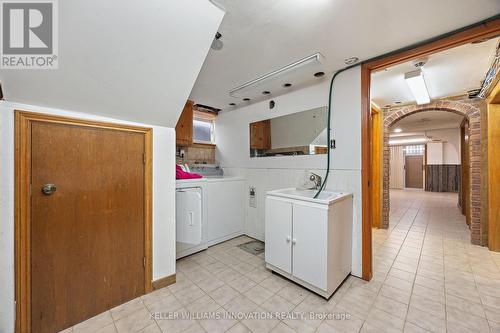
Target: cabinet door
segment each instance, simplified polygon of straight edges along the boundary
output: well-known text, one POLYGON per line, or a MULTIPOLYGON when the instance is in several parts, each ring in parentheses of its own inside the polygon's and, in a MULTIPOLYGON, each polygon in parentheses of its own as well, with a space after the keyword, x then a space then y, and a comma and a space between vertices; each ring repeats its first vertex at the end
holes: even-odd
POLYGON ((176 145, 191 145, 193 142, 193 101, 188 100, 185 105, 176 125, 176 145))
POLYGON ((265 258, 266 262, 288 273, 291 273, 291 247, 292 225, 292 204, 284 201, 278 200, 269 197, 266 198, 265 213, 265 258))
POLYGON ((327 235, 328 211, 324 209, 294 204, 293 209, 293 252, 292 256, 293 260, 293 275, 298 278, 315 286, 324 290, 327 290, 327 235))
POLYGON ((250 124, 250 149, 271 149, 271 124, 270 120, 265 120, 250 124))

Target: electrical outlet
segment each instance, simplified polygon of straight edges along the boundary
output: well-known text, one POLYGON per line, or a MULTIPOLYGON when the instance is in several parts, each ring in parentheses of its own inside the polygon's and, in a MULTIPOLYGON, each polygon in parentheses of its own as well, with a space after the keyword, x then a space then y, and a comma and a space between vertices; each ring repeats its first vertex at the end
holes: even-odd
POLYGON ((257 207, 256 198, 256 191, 255 187, 249 187, 249 206, 255 208, 257 207))

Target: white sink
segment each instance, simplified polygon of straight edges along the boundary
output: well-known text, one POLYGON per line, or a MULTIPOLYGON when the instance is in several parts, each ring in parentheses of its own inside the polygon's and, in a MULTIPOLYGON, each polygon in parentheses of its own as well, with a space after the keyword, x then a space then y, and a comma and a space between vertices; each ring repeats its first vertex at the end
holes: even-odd
POLYGON ((335 192, 327 191, 323 190, 318 197, 319 198, 314 198, 318 190, 312 190, 292 188, 286 188, 266 192, 270 195, 298 200, 328 205, 341 199, 352 195, 349 193, 339 192, 335 192))

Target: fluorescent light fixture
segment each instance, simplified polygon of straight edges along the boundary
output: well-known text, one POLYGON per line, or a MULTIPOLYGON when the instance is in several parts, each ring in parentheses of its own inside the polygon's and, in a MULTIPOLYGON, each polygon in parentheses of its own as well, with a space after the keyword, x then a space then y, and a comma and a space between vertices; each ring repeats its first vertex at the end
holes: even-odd
POLYGON ((393 132, 396 133, 401 133, 402 131, 402 129, 400 128, 396 128, 396 130, 395 128, 393 132))
POLYGON ((408 86, 418 105, 422 104, 426 104, 430 102, 430 97, 427 89, 422 70, 419 69, 411 72, 405 73, 405 80, 408 86))
POLYGON ((394 140, 390 140, 389 143, 391 145, 401 145, 405 144, 422 143, 427 142, 427 138, 413 138, 411 139, 406 139, 394 140))
POLYGON ((252 94, 252 91, 257 87, 266 87, 264 88, 259 88, 259 95, 263 90, 267 90, 271 91, 274 90, 273 83, 280 78, 284 78, 277 86, 281 87, 285 82, 290 82, 291 78, 289 77, 301 79, 299 78, 309 72, 307 76, 312 76, 312 74, 318 71, 318 66, 322 63, 324 58, 321 53, 316 53, 283 67, 257 78, 247 82, 230 90, 229 95, 233 97, 240 97, 245 94, 247 95, 252 94))

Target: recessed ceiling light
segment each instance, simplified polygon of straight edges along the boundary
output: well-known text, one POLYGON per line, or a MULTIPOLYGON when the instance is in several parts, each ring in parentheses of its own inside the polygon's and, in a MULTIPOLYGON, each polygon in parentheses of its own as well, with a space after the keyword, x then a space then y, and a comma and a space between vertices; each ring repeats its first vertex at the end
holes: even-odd
POLYGON ((250 101, 250 98, 243 98, 243 101, 250 101))
POLYGON ((398 104, 402 104, 402 101, 396 101, 393 103, 398 104))
POLYGON ((358 62, 359 60, 359 58, 357 57, 352 57, 345 59, 345 61, 344 61, 346 65, 352 65, 358 62))
POLYGON ((292 84, 290 83, 286 83, 282 85, 284 86, 283 87, 287 88, 292 86, 292 84))
POLYGON ((394 129, 394 132, 397 133, 401 133, 402 131, 402 129, 401 128, 398 128, 394 129))
POLYGON ((262 94, 267 95, 268 95, 272 92, 268 91, 263 91, 262 94))
POLYGON ((314 76, 320 78, 318 77, 322 77, 326 74, 324 72, 320 71, 321 72, 316 72, 314 75, 314 76))
POLYGON ((230 106, 235 106, 237 104, 233 103, 229 103, 230 106))

